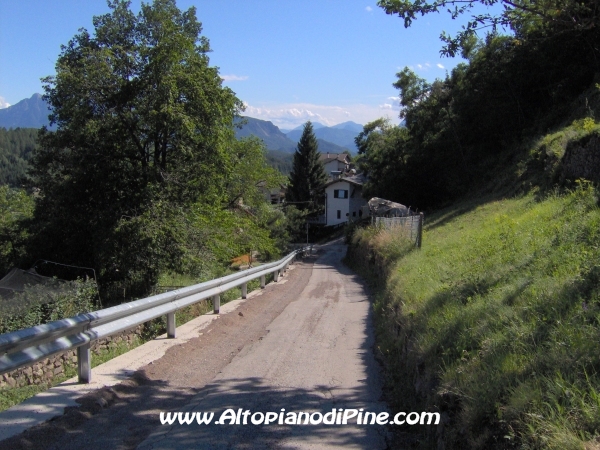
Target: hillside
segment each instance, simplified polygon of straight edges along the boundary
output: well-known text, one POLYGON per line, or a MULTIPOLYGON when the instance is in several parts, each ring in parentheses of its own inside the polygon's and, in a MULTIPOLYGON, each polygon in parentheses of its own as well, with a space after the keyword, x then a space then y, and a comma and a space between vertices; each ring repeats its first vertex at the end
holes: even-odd
POLYGON ((6 129, 0 127, 0 186, 5 184, 14 187, 18 186, 24 177, 29 166, 29 161, 36 146, 36 142, 38 130, 34 128, 26 128, 6 129))
POLYGON ((8 108, 0 109, 0 127, 9 128, 39 128, 45 125, 48 126, 49 124, 48 118, 49 112, 47 104, 43 100, 41 95, 36 93, 31 98, 22 100, 8 108))
POLYGON ((243 123, 242 124, 241 128, 236 127, 236 137, 238 138, 247 137, 253 135, 264 141, 268 150, 292 153, 295 151, 296 143, 292 141, 271 122, 248 117, 243 117, 237 120, 237 124, 243 123))
MULTIPOLYGON (((423 410, 443 412, 447 418, 444 435, 418 436, 425 448, 436 448, 440 440, 449 448, 513 448, 511 443, 522 443, 527 448, 587 448, 600 423, 600 387, 599 295, 598 245, 600 216, 597 193, 590 185, 583 186, 565 195, 550 195, 539 201, 532 195, 517 199, 460 203, 428 217, 421 251, 409 251, 396 234, 364 230, 353 237, 352 266, 373 279, 380 273, 388 274, 377 279, 381 290, 374 304, 378 323, 378 346, 386 364, 392 407, 398 410, 423 410), (365 270, 373 261, 381 261, 382 265, 370 266, 370 275, 365 270)), ((418 435, 422 430, 410 429, 418 435)))

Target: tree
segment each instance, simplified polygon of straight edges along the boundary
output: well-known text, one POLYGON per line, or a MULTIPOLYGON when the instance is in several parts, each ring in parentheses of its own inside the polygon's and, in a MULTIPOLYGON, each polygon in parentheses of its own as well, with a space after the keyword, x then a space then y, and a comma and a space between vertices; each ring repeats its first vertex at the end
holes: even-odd
POLYGON ((50 122, 58 127, 55 133, 42 128, 39 138, 41 148, 33 159, 32 184, 41 190, 35 208, 36 238, 31 244, 31 255, 67 263, 98 268, 103 280, 140 279, 151 285, 161 268, 177 266, 182 253, 181 223, 186 205, 199 202, 216 205, 223 201, 226 184, 231 172, 231 144, 234 140, 233 119, 244 107, 230 89, 223 87, 217 68, 209 66, 209 42, 203 35, 193 7, 182 13, 172 0, 156 0, 151 4, 143 4, 137 16, 131 11, 129 0, 109 1, 110 13, 93 19, 94 34, 84 29, 62 48, 56 66, 56 76, 44 78, 45 99, 51 107, 50 122))
POLYGON ((293 203, 301 210, 311 213, 320 212, 323 206, 322 198, 324 194, 324 186, 327 181, 327 176, 323 166, 319 159, 318 145, 317 140, 314 134, 312 125, 309 120, 304 127, 303 132, 294 154, 293 167, 289 177, 289 183, 286 195, 286 201, 293 203))
POLYGON ((6 185, 0 185, 0 278, 10 269, 22 261, 24 254, 24 249, 27 236, 27 231, 23 225, 28 220, 31 218, 33 211, 33 199, 23 190, 12 189, 6 185))
POLYGON ((499 27, 510 29, 520 38, 534 30, 547 32, 551 34, 564 33, 580 34, 584 32, 597 29, 600 24, 600 12, 597 1, 589 0, 580 2, 573 0, 547 0, 539 1, 517 0, 435 0, 431 1, 421 0, 379 0, 377 5, 384 9, 387 14, 396 14, 404 20, 404 24, 407 29, 419 15, 423 16, 434 12, 447 11, 453 19, 472 10, 479 5, 491 6, 497 4, 502 5, 503 9, 501 13, 495 14, 486 13, 473 15, 460 32, 453 36, 443 33, 440 37, 445 44, 440 53, 447 56, 454 56, 464 48, 472 45, 472 38, 479 30, 490 29, 494 35, 499 27))

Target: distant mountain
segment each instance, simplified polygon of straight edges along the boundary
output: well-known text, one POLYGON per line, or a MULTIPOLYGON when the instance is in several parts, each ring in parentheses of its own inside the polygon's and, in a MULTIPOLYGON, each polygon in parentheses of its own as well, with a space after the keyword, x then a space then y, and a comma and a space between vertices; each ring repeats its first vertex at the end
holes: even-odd
POLYGON ((342 153, 345 151, 353 151, 350 148, 337 145, 331 142, 323 140, 324 139, 317 139, 318 145, 318 151, 321 153, 342 153))
MULTIPOLYGON (((318 122, 311 122, 314 131, 315 130, 325 127, 326 126, 318 122)), ((300 131, 301 134, 304 128, 304 124, 301 125, 289 131, 300 131)))
MULTIPOLYGON (((351 153, 356 153, 358 150, 354 142, 354 139, 363 129, 362 125, 357 124, 353 122, 346 122, 332 127, 323 126, 314 130, 314 134, 318 138, 348 149, 351 153)), ((286 133, 286 136, 291 140, 297 143, 302 135, 302 127, 298 128, 286 133)))
POLYGON ((253 135, 261 139, 269 150, 280 151, 291 153, 295 151, 296 143, 292 141, 271 122, 248 117, 243 117, 235 122, 239 124, 242 120, 245 122, 242 127, 235 130, 237 138, 247 137, 253 135))
POLYGON ((349 131, 356 132, 357 134, 363 131, 363 125, 361 125, 352 121, 349 121, 335 125, 329 128, 331 128, 349 130, 349 131))
POLYGON ((41 94, 36 93, 31 98, 22 100, 8 108, 0 109, 0 127, 9 128, 39 128, 45 125, 49 126, 48 116, 50 112, 47 104, 42 98, 41 94))

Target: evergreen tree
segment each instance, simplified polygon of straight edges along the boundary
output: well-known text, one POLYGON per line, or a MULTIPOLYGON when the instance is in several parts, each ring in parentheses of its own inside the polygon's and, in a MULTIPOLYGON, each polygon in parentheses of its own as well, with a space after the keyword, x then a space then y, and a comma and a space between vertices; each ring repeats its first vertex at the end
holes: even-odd
POLYGON ((310 213, 321 212, 323 205, 324 186, 327 181, 327 176, 323 166, 319 160, 318 143, 313 131, 312 123, 309 121, 305 124, 303 132, 294 155, 293 167, 289 177, 290 181, 285 199, 289 202, 296 203, 298 208, 309 212, 310 213))

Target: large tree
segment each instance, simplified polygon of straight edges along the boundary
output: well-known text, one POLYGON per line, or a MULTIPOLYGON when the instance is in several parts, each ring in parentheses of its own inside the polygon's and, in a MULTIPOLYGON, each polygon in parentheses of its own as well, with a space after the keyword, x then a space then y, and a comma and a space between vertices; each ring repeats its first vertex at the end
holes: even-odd
MULTIPOLYGON (((432 13, 448 12, 452 19, 457 19, 460 15, 472 13, 471 17, 457 34, 453 36, 443 32, 440 37, 445 44, 440 53, 451 57, 472 46, 474 36, 480 31, 487 30, 495 34, 499 28, 511 30, 521 40, 529 33, 537 31, 536 39, 546 36, 559 34, 577 36, 593 31, 600 25, 600 6, 598 0, 544 0, 540 1, 522 0, 379 0, 377 5, 384 9, 387 14, 400 16, 404 21, 404 25, 408 28, 417 17, 432 13), (482 12, 482 5, 489 6, 501 5, 502 9, 498 8, 482 12)), ((597 56, 599 52, 594 40, 588 39, 592 52, 597 56)))
POLYGON ((130 1, 109 1, 110 13, 93 18, 94 34, 82 29, 62 50, 56 65, 56 75, 45 79, 45 100, 52 106, 51 123, 57 126, 56 132, 40 131, 40 149, 33 160, 32 183, 41 190, 35 208, 36 237, 31 249, 32 256, 98 268, 105 280, 139 278, 150 282, 164 266, 176 264, 181 252, 177 223, 181 222, 183 207, 195 202, 214 204, 222 203, 232 165, 233 119, 242 109, 242 104, 230 89, 223 87, 217 68, 209 66, 209 44, 196 17, 194 8, 181 12, 172 0, 156 0, 151 4, 143 4, 137 16, 130 9, 130 1))
POLYGON ((293 167, 289 177, 289 183, 286 195, 286 200, 295 205, 300 209, 309 213, 320 212, 323 206, 324 186, 327 180, 327 176, 323 165, 319 160, 320 155, 317 140, 314 134, 312 125, 309 120, 305 125, 293 159, 293 167))

